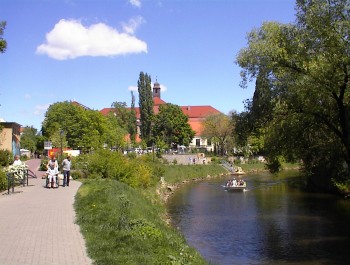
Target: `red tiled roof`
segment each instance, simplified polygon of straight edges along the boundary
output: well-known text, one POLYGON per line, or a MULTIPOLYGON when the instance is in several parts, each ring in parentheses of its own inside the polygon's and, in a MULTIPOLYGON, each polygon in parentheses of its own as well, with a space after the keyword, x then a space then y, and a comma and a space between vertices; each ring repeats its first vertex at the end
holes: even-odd
MULTIPOLYGON (((196 132, 196 136, 200 136, 202 132, 203 128, 202 127, 202 122, 207 116, 221 113, 220 111, 208 105, 203 105, 205 106, 180 106, 181 109, 186 116, 188 116, 190 127, 196 132)), ((153 99, 154 103, 154 112, 156 115, 159 111, 159 105, 164 104, 166 104, 166 102, 162 100, 158 97, 154 97, 153 99)), ((108 113, 113 112, 113 108, 105 108, 100 111, 103 115, 108 115, 108 113)), ((138 107, 135 107, 136 115, 137 119, 140 119, 140 112, 138 107)))
POLYGON ((158 97, 153 97, 154 106, 158 106, 164 104, 165 104, 167 103, 158 97))
POLYGON ((190 118, 204 118, 210 115, 222 113, 216 109, 212 107, 207 105, 208 106, 182 106, 180 107, 185 115, 186 115, 190 118))

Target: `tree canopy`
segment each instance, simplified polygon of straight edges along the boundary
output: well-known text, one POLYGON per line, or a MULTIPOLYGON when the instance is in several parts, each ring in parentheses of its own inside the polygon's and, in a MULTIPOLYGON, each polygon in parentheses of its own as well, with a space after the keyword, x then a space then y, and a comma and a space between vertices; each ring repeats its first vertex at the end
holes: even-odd
POLYGON ((62 129, 65 145, 74 149, 79 149, 85 151, 102 148, 106 144, 110 147, 119 147, 124 144, 123 138, 126 133, 120 126, 114 116, 104 117, 99 111, 91 110, 86 110, 79 106, 74 105, 67 101, 62 102, 58 102, 51 105, 46 112, 42 128, 43 136, 52 141, 54 146, 58 147, 60 143, 60 132, 62 129))
POLYGON ((27 149, 31 151, 31 153, 34 153, 37 149, 40 136, 38 134, 38 130, 31 126, 31 127, 26 126, 28 127, 24 127, 23 131, 21 135, 21 139, 20 142, 21 148, 27 149))
POLYGON ((256 126, 264 128, 265 140, 265 148, 269 153, 271 159, 279 155, 298 157, 303 160, 305 171, 311 174, 321 176, 329 184, 331 177, 338 178, 345 175, 349 180, 350 154, 349 86, 350 66, 350 40, 349 36, 350 24, 350 2, 346 0, 296 0, 296 22, 292 24, 282 24, 274 22, 266 22, 259 28, 252 30, 248 35, 248 47, 242 49, 237 57, 237 62, 242 68, 242 85, 246 86, 247 82, 256 79, 256 95, 248 109, 256 116, 259 111, 264 114, 263 123, 258 124, 258 119, 253 119, 256 126))
POLYGON ((195 134, 188 123, 188 117, 184 114, 179 106, 172 104, 168 103, 159 106, 159 111, 154 120, 153 133, 153 137, 159 137, 168 147, 172 147, 174 145, 183 145, 188 146, 192 140, 195 134))
POLYGON ((233 128, 234 130, 233 124, 230 118, 226 115, 219 113, 221 114, 216 114, 208 116, 202 123, 203 127, 202 136, 206 137, 208 139, 212 139, 213 142, 218 144, 221 155, 227 154, 226 153, 229 142, 232 142, 233 128))

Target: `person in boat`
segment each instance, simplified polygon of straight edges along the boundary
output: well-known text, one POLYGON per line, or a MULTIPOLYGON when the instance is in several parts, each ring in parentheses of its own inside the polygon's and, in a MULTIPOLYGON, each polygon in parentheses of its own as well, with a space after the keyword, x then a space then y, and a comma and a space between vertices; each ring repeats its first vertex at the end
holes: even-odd
POLYGON ((234 178, 232 182, 232 187, 236 187, 237 186, 237 182, 235 178, 234 178))

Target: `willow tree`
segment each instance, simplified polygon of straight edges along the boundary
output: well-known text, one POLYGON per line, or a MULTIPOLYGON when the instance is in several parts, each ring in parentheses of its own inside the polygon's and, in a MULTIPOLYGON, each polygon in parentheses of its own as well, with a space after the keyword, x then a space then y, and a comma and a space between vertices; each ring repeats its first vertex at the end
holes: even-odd
POLYGON ((140 118, 140 123, 141 139, 145 141, 147 143, 150 141, 151 137, 151 130, 152 122, 154 114, 153 107, 153 101, 151 83, 151 77, 146 73, 140 72, 138 83, 139 100, 140 118))
MULTIPOLYGON (((317 182, 310 178, 309 184, 323 183, 328 189, 332 183, 331 179, 338 181, 350 181, 349 169, 350 165, 350 131, 349 108, 350 100, 349 87, 350 65, 350 2, 346 0, 296 0, 296 22, 292 24, 282 24, 274 22, 266 22, 260 28, 252 30, 248 35, 248 47, 241 50, 237 58, 237 63, 243 68, 242 75, 242 85, 256 78, 264 79, 269 88, 265 103, 271 105, 269 120, 264 126, 266 135, 265 140, 265 147, 269 152, 271 161, 279 155, 291 154, 304 160, 304 170, 312 176, 317 176, 317 182)), ((262 88, 257 85, 256 89, 262 88)))

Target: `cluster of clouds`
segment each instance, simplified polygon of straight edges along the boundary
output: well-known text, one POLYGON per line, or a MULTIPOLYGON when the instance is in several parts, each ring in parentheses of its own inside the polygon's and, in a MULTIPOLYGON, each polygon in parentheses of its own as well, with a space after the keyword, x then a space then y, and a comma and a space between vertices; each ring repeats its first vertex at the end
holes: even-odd
POLYGON ((36 54, 45 54, 54 59, 61 60, 72 59, 83 56, 111 56, 126 55, 132 53, 147 53, 147 43, 133 36, 136 30, 145 20, 141 17, 137 17, 129 20, 129 22, 123 24, 123 29, 121 32, 103 23, 93 24, 89 26, 84 26, 79 20, 67 20, 63 19, 58 22, 50 32, 46 34, 46 42, 38 46, 36 50, 36 54))
MULTIPOLYGON (((87 26, 83 25, 80 20, 70 19, 62 19, 55 25, 51 31, 46 34, 45 42, 39 45, 36 50, 36 53, 42 55, 46 55, 53 59, 60 60, 74 59, 83 56, 115 56, 131 54, 147 53, 147 44, 145 41, 138 39, 135 35, 136 30, 145 22, 144 18, 140 16, 131 18, 128 22, 121 23, 122 26, 120 31, 104 23, 98 23, 87 26)), ((134 7, 141 8, 141 0, 128 0, 129 4, 134 7)))
MULTIPOLYGON (((146 21, 140 16, 131 19, 126 23, 122 23, 122 30, 120 31, 104 23, 98 23, 87 26, 83 25, 81 21, 72 19, 68 20, 62 19, 55 25, 51 31, 47 33, 45 42, 37 47, 36 52, 37 54, 46 55, 53 59, 60 60, 74 59, 83 56, 113 56, 143 53, 147 53, 147 43, 144 41, 139 39, 135 36, 135 32, 139 26, 146 21)), ((129 0, 129 2, 133 7, 141 8, 141 0, 129 0)))

